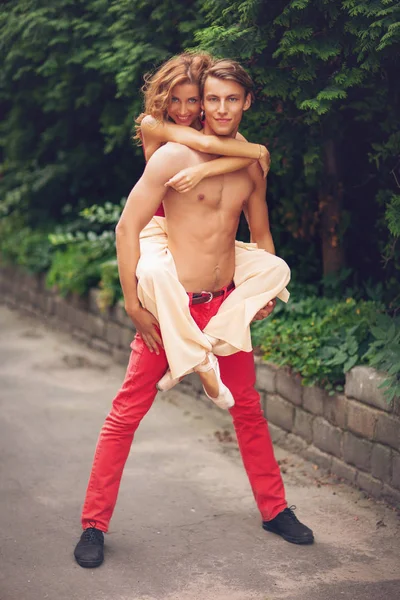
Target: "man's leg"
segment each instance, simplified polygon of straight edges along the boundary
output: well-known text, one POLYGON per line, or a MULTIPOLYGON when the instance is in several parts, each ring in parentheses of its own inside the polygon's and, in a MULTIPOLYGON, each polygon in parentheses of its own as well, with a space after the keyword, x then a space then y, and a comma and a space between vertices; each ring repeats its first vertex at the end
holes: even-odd
POLYGON ((275 458, 267 422, 262 412, 259 395, 255 388, 256 377, 253 353, 240 352, 226 357, 219 357, 221 376, 224 382, 232 392, 235 400, 235 406, 230 410, 232 417, 242 458, 253 492, 256 502, 261 514, 264 528, 279 534, 288 541, 301 544, 312 543, 313 539, 312 531, 297 520, 292 510, 287 507, 283 482, 279 466, 275 458))
POLYGON ((275 458, 267 422, 262 412, 259 395, 254 386, 256 378, 253 354, 241 352, 225 357, 219 357, 221 376, 224 382, 232 392, 235 400, 235 406, 230 410, 234 425, 242 458, 253 492, 255 499, 263 520, 268 520, 272 519, 287 506, 284 487, 279 466, 275 458))
POLYGON ((134 434, 141 420, 151 407, 157 392, 156 384, 167 368, 165 353, 160 349, 160 354, 150 353, 140 336, 136 336, 132 346, 132 351, 123 385, 113 401, 112 408, 105 421, 99 437, 82 513, 82 527, 86 531, 75 551, 75 556, 80 566, 96 567, 103 561, 102 548, 96 541, 104 539, 101 532, 107 532, 116 502, 123 469, 129 453, 134 434))

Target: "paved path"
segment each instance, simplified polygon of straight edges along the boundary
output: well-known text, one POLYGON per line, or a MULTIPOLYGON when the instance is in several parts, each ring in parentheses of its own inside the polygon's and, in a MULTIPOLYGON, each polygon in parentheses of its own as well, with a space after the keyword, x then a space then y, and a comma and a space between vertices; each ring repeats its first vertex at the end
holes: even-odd
POLYGON ((307 600, 398 600, 400 596, 400 526, 394 511, 333 480, 307 462, 278 448, 276 454, 282 465, 289 501, 298 505, 298 515, 315 530, 316 542, 312 547, 298 547, 263 531, 234 441, 230 435, 225 414, 177 390, 158 398, 139 429, 126 469, 110 534, 106 538, 106 562, 98 570, 83 570, 73 561, 72 550, 80 534, 79 515, 98 432, 124 372, 104 355, 87 349, 65 334, 48 329, 40 323, 0 305, 0 600, 307 600))

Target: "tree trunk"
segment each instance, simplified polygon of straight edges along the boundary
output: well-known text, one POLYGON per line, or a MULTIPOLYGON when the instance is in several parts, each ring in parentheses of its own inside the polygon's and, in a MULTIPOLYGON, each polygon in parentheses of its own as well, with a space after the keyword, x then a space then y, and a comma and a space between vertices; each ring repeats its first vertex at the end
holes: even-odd
POLYGON ((340 231, 343 191, 343 187, 339 177, 339 172, 336 157, 336 148, 333 140, 330 139, 325 141, 323 149, 324 153, 324 163, 325 167, 324 174, 325 179, 321 187, 319 198, 319 206, 322 248, 323 266, 323 276, 337 274, 344 266, 344 254, 342 241, 340 238, 340 231))

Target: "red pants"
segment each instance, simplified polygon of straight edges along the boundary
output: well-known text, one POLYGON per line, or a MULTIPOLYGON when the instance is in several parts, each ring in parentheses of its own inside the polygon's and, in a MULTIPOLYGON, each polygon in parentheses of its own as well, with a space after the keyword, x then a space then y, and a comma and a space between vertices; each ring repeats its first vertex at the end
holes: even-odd
MULTIPOLYGON (((144 416, 151 407, 157 392, 156 385, 167 369, 167 359, 162 351, 157 355, 149 351, 140 336, 137 334, 131 346, 132 350, 124 382, 113 402, 111 411, 107 417, 100 433, 82 514, 82 525, 84 529, 93 525, 106 533, 115 506, 124 466, 129 454, 134 434, 144 416)), ((287 506, 280 470, 275 458, 267 424, 261 409, 259 395, 255 389, 255 370, 253 354, 241 352, 227 357, 219 357, 221 377, 234 396, 235 406, 230 410, 232 417, 244 465, 259 509, 263 520, 271 520, 287 506)), ((212 317, 216 314, 224 298, 222 295, 208 303, 191 305, 191 314, 202 331, 212 317)))

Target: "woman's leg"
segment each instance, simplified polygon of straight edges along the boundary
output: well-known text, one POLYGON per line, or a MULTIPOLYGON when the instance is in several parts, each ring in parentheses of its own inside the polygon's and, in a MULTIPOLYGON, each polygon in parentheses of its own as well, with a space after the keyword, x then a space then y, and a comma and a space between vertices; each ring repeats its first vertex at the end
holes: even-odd
POLYGON ((284 260, 263 250, 253 249, 247 249, 245 244, 237 243, 235 257, 236 263, 234 279, 235 289, 223 303, 217 314, 213 317, 205 328, 204 333, 218 341, 213 346, 213 352, 218 355, 223 356, 231 354, 239 350, 248 352, 252 350, 250 330, 250 324, 255 314, 273 298, 278 297, 287 302, 289 296, 286 287, 290 279, 290 269, 284 260))
POLYGON ((179 379, 196 367, 206 392, 221 408, 228 408, 233 405, 232 397, 222 384, 219 377, 218 364, 212 363, 211 344, 191 316, 188 295, 179 281, 173 258, 167 247, 168 241, 165 219, 156 217, 143 230, 140 237, 141 255, 136 272, 138 280, 138 295, 142 305, 153 314, 158 321, 162 338, 170 369, 159 382, 158 386, 161 391, 169 389, 178 383, 179 379))
POLYGON ((153 314, 158 321, 171 373, 171 378, 177 380, 205 360, 207 352, 213 351, 216 355, 228 355, 240 350, 251 351, 250 323, 256 313, 272 299, 278 297, 287 302, 289 295, 285 287, 290 279, 290 270, 285 261, 263 250, 256 249, 251 245, 236 242, 235 251, 235 289, 224 302, 219 311, 210 321, 203 333, 194 321, 190 313, 188 295, 179 281, 173 258, 167 247, 168 240, 165 219, 155 217, 145 229, 146 235, 141 241, 141 256, 137 270, 139 298, 143 306, 153 314))
POLYGON ((193 319, 190 312, 188 295, 184 288, 179 281, 173 258, 167 247, 167 235, 164 239, 159 235, 141 240, 141 255, 136 272, 138 280, 138 297, 143 307, 150 311, 158 321, 172 378, 177 379, 189 372, 196 366, 203 362, 207 354, 212 348, 211 344, 193 319))

